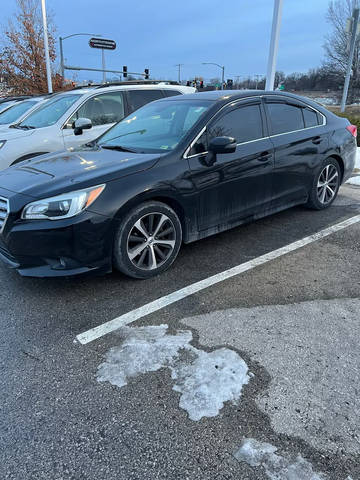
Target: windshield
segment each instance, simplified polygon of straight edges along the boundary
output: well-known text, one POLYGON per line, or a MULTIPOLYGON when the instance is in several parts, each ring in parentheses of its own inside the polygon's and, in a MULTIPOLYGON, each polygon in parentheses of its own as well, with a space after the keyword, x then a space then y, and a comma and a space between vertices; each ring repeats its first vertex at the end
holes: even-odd
POLYGON ((9 108, 5 111, 0 114, 0 125, 12 123, 16 121, 25 113, 33 107, 39 101, 33 100, 28 100, 30 101, 25 101, 17 103, 9 108))
POLYGON ((13 101, 8 101, 0 103, 0 112, 5 110, 10 106, 16 103, 13 101))
POLYGON ((58 96, 52 100, 47 102, 43 105, 37 109, 24 119, 19 125, 21 127, 27 127, 38 128, 47 127, 55 124, 66 112, 82 95, 76 94, 71 94, 67 95, 58 96))
POLYGON ((98 144, 105 148, 108 147, 120 147, 135 151, 147 153, 153 153, 169 151, 175 149, 181 140, 200 117, 213 103, 209 101, 193 100, 183 100, 179 101, 162 101, 150 103, 136 111, 128 117, 117 124, 105 133, 99 140, 98 144))

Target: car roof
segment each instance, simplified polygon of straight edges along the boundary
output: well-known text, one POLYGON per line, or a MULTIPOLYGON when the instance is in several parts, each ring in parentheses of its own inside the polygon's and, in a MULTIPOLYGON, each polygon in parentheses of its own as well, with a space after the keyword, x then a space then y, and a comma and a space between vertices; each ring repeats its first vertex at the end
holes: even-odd
POLYGON ((59 94, 64 94, 68 95, 77 94, 83 95, 84 94, 92 94, 95 90, 97 94, 98 93, 115 91, 132 90, 139 90, 168 89, 180 91, 185 92, 189 92, 193 93, 196 89, 192 87, 180 85, 176 85, 165 83, 160 82, 155 84, 131 84, 129 81, 129 85, 113 85, 109 84, 102 87, 96 86, 86 86, 82 88, 78 88, 71 90, 63 92, 56 92, 59 94))
POLYGON ((288 97, 291 97, 295 99, 304 100, 309 103, 311 103, 311 100, 288 92, 276 91, 254 90, 214 90, 212 91, 199 92, 191 94, 188 94, 184 97, 171 97, 164 99, 167 101, 176 101, 178 100, 183 101, 191 99, 196 99, 218 101, 228 101, 255 96, 272 95, 288 97))

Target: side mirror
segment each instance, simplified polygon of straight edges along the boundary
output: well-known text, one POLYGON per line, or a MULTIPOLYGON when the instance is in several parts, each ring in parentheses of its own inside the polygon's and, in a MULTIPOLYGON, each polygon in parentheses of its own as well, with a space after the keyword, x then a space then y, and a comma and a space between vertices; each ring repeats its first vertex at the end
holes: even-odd
POLYGON ((223 136, 221 137, 216 137, 211 140, 208 147, 208 151, 213 153, 215 154, 219 154, 234 153, 236 150, 237 145, 236 141, 237 140, 232 137, 223 136))
POLYGON ((79 118, 73 123, 74 135, 80 135, 82 134, 84 129, 91 129, 92 127, 92 123, 90 119, 86 118, 79 118))

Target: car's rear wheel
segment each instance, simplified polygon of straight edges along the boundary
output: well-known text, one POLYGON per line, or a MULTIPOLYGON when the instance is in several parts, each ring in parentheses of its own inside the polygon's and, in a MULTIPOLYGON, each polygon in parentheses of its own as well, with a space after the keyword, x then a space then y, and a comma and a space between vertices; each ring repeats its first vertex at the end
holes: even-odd
POLYGON ((132 278, 145 279, 157 275, 169 268, 176 258, 182 242, 182 232, 181 223, 175 211, 162 202, 151 201, 139 205, 129 212, 121 223, 115 236, 114 249, 114 267, 132 278))
POLYGON ((338 161, 334 158, 328 158, 323 163, 315 175, 307 206, 313 209, 321 210, 330 206, 336 198, 341 182, 341 170, 338 161))

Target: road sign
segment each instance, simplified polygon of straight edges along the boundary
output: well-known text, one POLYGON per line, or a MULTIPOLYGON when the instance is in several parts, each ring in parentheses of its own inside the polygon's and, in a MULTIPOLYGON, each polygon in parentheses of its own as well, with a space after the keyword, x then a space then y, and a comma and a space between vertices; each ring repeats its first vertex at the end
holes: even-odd
POLYGON ((89 41, 89 46, 93 48, 106 49, 111 50, 115 50, 116 48, 116 42, 113 40, 101 38, 91 38, 89 41))

